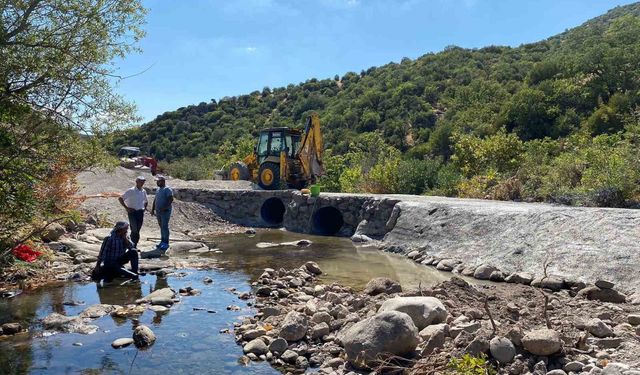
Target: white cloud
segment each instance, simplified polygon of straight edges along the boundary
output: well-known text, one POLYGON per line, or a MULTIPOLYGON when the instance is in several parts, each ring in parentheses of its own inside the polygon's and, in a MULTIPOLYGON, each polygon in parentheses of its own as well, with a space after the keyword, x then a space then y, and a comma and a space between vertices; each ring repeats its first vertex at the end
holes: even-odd
POLYGON ((244 52, 246 52, 248 54, 253 54, 257 52, 257 47, 249 46, 243 48, 244 52))

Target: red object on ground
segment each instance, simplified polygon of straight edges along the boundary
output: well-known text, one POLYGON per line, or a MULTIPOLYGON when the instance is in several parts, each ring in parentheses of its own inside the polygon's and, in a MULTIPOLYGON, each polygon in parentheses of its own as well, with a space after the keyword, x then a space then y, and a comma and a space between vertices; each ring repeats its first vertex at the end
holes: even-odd
POLYGON ((12 252, 15 257, 23 261, 28 262, 32 262, 36 260, 42 253, 32 249, 32 248, 24 244, 21 244, 13 248, 12 252))
POLYGON ((142 159, 142 164, 145 166, 150 167, 153 176, 154 175, 155 175, 157 171, 157 163, 156 159, 151 157, 143 156, 142 159))

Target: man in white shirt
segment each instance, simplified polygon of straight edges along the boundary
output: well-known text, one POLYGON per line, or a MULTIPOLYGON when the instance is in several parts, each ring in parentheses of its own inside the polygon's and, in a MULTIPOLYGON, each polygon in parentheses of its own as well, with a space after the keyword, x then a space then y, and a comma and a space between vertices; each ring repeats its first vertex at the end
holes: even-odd
POLYGON ((135 249, 140 238, 140 230, 142 226, 144 217, 144 212, 147 208, 148 203, 147 194, 143 187, 146 180, 144 176, 137 176, 135 183, 136 185, 123 193, 119 199, 120 204, 127 210, 131 233, 131 241, 135 249))

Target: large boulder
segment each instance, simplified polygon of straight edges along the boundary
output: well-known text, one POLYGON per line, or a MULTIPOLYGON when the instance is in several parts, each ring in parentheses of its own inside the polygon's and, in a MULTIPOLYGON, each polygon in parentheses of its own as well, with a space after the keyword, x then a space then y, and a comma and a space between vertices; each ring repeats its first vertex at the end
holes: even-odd
POLYGON ((522 340, 522 344, 525 349, 532 354, 542 356, 548 356, 556 353, 560 351, 562 347, 562 341, 559 332, 548 329, 540 329, 526 333, 522 340))
POLYGON ((379 360, 381 356, 390 355, 404 356, 414 351, 419 342, 418 331, 410 316, 398 311, 384 311, 364 320, 356 323, 341 334, 341 340, 346 352, 347 360, 353 365, 360 368, 368 368, 374 366, 379 360))
POLYGON ((488 280, 493 272, 497 271, 499 270, 495 267, 489 265, 483 264, 476 268, 473 274, 473 278, 484 280, 488 280))
POLYGON ((286 316, 282 324, 280 331, 279 336, 290 342, 298 341, 305 337, 308 327, 307 317, 305 315, 295 311, 290 311, 286 316))
POLYGON ((490 342, 490 352, 493 358, 494 358, 499 362, 504 364, 512 361, 516 354, 516 349, 512 342, 508 339, 504 337, 497 336, 492 338, 490 342))
POLYGON ((418 329, 421 330, 427 326, 432 324, 436 324, 445 322, 447 317, 447 310, 441 301, 434 297, 395 297, 384 302, 377 312, 393 311, 397 311, 405 313, 409 315, 418 329))
POLYGON ((65 227, 58 223, 50 223, 46 228, 41 235, 42 240, 49 242, 58 241, 65 232, 65 227))
POLYGON ((383 277, 379 277, 370 280, 365 287, 364 293, 372 296, 380 294, 389 294, 402 292, 402 288, 400 284, 395 281, 388 278, 383 277))

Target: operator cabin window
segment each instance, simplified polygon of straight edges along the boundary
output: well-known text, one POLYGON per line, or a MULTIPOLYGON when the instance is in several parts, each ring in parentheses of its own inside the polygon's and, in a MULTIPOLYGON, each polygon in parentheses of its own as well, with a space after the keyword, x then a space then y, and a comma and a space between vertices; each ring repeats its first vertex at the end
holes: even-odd
POLYGON ((282 141, 282 132, 274 132, 272 133, 270 154, 272 155, 279 156, 283 148, 282 141))
POLYGON ((268 142, 269 134, 267 133, 261 133, 257 152, 259 156, 265 156, 267 155, 268 147, 268 142))

